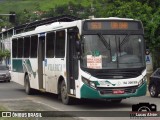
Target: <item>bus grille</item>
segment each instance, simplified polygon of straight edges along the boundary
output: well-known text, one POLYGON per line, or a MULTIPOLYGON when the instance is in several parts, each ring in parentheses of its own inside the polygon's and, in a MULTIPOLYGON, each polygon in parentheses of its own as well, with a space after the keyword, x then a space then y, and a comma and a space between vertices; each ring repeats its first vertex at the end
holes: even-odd
POLYGON ((100 93, 102 95, 109 94, 113 94, 113 91, 116 90, 124 90, 124 94, 135 93, 137 88, 139 87, 137 86, 133 86, 135 87, 123 87, 109 88, 97 87, 97 89, 100 93))

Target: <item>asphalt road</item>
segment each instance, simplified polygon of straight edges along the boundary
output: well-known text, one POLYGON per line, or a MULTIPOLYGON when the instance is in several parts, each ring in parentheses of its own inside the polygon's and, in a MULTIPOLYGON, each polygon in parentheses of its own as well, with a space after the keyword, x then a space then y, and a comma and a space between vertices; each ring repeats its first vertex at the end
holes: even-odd
MULTIPOLYGON (((118 114, 122 114, 124 113, 119 111, 132 111, 132 106, 133 104, 137 104, 141 102, 147 102, 158 105, 157 106, 157 111, 160 111, 160 97, 156 98, 151 98, 148 93, 146 96, 140 97, 129 98, 124 100, 119 104, 113 104, 113 103, 102 100, 75 100, 75 103, 72 105, 63 105, 60 100, 57 99, 57 95, 52 95, 54 94, 36 92, 36 94, 32 95, 26 95, 23 86, 20 85, 11 81, 11 83, 0 82, 0 102, 1 104, 6 106, 9 110, 23 110, 42 111, 72 111, 70 112, 79 117, 73 118, 72 119, 98 120, 107 120, 105 119, 114 120, 116 119, 121 120, 125 120, 132 119, 129 117, 115 117, 118 114), (114 117, 107 117, 106 118, 106 114, 109 114, 109 115, 114 117), (108 111, 105 115, 104 111, 108 111), (98 112, 98 111, 102 111, 102 112, 98 112), (74 111, 78 111, 78 112, 76 112, 74 111), (81 112, 79 112, 79 111, 83 111, 81 112), (99 116, 103 115, 102 116, 102 117, 99 116), (90 112, 93 111, 95 112, 90 112), (112 111, 114 112, 109 112, 112 111)), ((154 120, 158 119, 159 118, 154 118, 154 120)), ((66 117, 66 118, 70 119, 70 117, 66 117)), ((145 118, 148 119, 152 119, 150 118, 145 118)))

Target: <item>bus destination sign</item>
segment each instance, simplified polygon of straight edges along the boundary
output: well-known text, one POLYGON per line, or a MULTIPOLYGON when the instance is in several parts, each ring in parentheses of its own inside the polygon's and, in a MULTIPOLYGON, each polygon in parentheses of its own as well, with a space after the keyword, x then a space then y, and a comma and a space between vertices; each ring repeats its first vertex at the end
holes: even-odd
POLYGON ((84 24, 84 30, 138 30, 142 28, 139 23, 140 22, 126 21, 86 21, 84 24))
POLYGON ((128 23, 126 22, 111 22, 111 28, 114 29, 128 29, 128 23))

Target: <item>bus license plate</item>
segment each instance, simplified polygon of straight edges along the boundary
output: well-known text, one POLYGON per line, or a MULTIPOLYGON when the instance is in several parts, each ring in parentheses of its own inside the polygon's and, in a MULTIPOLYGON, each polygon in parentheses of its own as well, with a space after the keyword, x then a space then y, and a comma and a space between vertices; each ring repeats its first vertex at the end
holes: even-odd
POLYGON ((124 94, 126 92, 123 90, 113 90, 112 93, 115 94, 124 94))

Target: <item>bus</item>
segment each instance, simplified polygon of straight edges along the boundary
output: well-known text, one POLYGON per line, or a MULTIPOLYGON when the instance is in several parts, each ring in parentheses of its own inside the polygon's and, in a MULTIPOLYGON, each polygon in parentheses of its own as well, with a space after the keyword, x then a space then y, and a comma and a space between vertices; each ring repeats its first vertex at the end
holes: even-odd
POLYGON ((32 94, 35 89, 46 92, 57 94, 61 99, 63 104, 72 104, 73 98, 83 99, 104 99, 113 102, 119 103, 125 98, 142 96, 146 95, 147 84, 146 79, 145 49, 144 31, 143 26, 141 21, 128 18, 120 18, 111 17, 107 18, 96 18, 80 20, 76 20, 71 22, 56 22, 49 24, 36 27, 35 30, 14 35, 11 42, 12 46, 11 58, 12 80, 24 86, 25 92, 28 94, 32 94))

